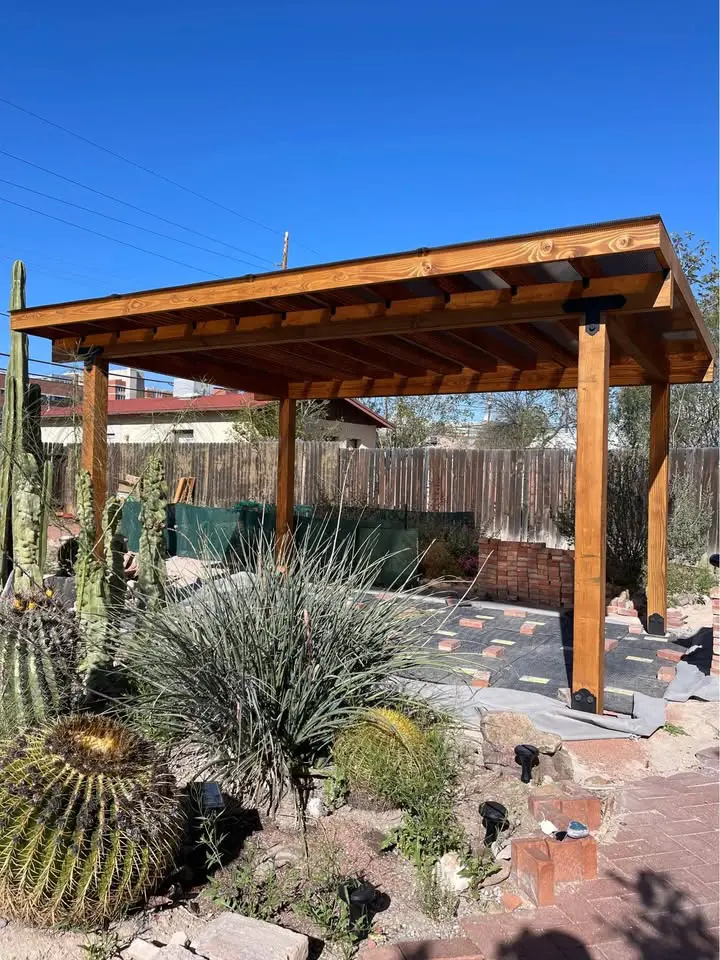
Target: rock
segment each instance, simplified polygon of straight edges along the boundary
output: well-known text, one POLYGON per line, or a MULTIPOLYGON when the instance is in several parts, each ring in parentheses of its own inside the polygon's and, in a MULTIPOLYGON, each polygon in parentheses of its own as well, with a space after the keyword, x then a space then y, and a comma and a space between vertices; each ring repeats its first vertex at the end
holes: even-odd
POLYGON ((279 845, 268 850, 268 855, 274 863, 276 868, 297 864, 303 859, 300 853, 283 845, 279 845))
POLYGON ((196 954, 209 960, 308 960, 309 940, 304 936, 270 923, 232 913, 226 911, 207 925, 194 940, 192 946, 196 954))
POLYGON ((509 878, 512 868, 511 861, 503 860, 499 871, 487 877, 481 882, 480 887, 482 889, 498 885, 509 878))
POLYGON ((197 956, 184 946, 176 943, 174 944, 169 944, 156 952, 155 960, 193 960, 197 960, 197 956))
POLYGON ((160 948, 157 944, 136 937, 122 952, 123 960, 157 960, 160 948))
POLYGON ((483 749, 490 745, 498 750, 513 750, 517 744, 529 744, 535 746, 541 754, 554 755, 562 745, 562 738, 555 734, 539 730, 525 714, 509 712, 490 712, 484 714, 481 719, 481 728, 485 742, 483 749))
POLYGON ((321 796, 313 796, 308 801, 306 807, 306 814, 309 819, 317 820, 327 815, 327 808, 321 796))
POLYGON ((717 746, 711 746, 697 752, 695 756, 701 765, 711 770, 717 770, 720 763, 720 748, 717 746))
POLYGON ((445 888, 457 893, 465 892, 470 887, 470 878, 461 875, 464 865, 459 853, 452 851, 443 855, 435 865, 434 872, 439 883, 445 888))
POLYGON ((190 941, 190 939, 186 932, 182 930, 180 930, 173 933, 169 941, 168 940, 169 945, 179 945, 184 947, 188 945, 190 941))
POLYGON ((495 855, 496 860, 510 861, 512 856, 512 850, 511 843, 507 842, 499 848, 495 855))

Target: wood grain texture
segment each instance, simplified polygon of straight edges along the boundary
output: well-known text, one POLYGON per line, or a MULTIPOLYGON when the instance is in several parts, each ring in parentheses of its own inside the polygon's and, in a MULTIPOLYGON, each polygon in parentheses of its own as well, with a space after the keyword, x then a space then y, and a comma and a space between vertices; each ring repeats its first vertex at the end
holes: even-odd
POLYGON ((650 633, 665 634, 667 615, 667 530, 669 491, 669 439, 670 417, 670 385, 663 383, 653 384, 651 391, 650 443, 649 452, 648 533, 647 612, 647 626, 650 633))
POLYGON ((293 526, 294 494, 295 464, 296 405, 294 400, 282 399, 280 403, 279 418, 279 429, 277 463, 276 528, 276 555, 281 558, 288 536, 292 534, 293 526))
POLYGON ((575 514, 575 570, 572 692, 585 689, 595 696, 598 713, 602 712, 604 689, 604 649, 605 627, 607 477, 608 449, 609 357, 609 337, 604 321, 592 336, 582 324, 579 329, 579 351, 577 413, 577 448, 575 514))
POLYGON ((677 290, 677 296, 683 303, 692 319, 694 325, 712 360, 717 361, 717 350, 699 308, 689 283, 683 271, 676 254, 671 239, 662 221, 660 227, 660 259, 671 272, 674 278, 677 290))
POLYGON ((233 321, 222 319, 203 320, 152 327, 128 329, 113 333, 89 333, 80 340, 65 338, 55 342, 56 356, 73 356, 79 346, 101 346, 105 357, 114 361, 136 359, 171 352, 175 353, 284 342, 408 334, 412 333, 564 317, 562 305, 565 300, 619 294, 627 297, 624 311, 669 309, 672 285, 661 273, 603 278, 589 282, 549 283, 519 288, 514 296, 509 288, 450 295, 445 299, 432 297, 344 306, 334 309, 300 310, 281 313, 246 316, 233 321))
POLYGON ((13 329, 39 330, 47 326, 74 325, 96 320, 277 297, 452 274, 624 252, 659 248, 662 220, 658 218, 577 227, 528 236, 512 237, 341 263, 290 270, 229 280, 140 292, 62 305, 40 307, 13 315, 13 329))
POLYGON ((607 322, 611 342, 621 354, 632 358, 641 366, 651 381, 664 382, 668 379, 668 365, 663 346, 663 342, 657 335, 649 321, 645 318, 609 316, 607 322))
POLYGON ((96 555, 101 561, 104 557, 103 513, 107 496, 107 474, 108 452, 107 430, 108 416, 108 365, 106 361, 98 360, 83 375, 83 414, 81 467, 90 474, 93 497, 95 539, 94 550, 96 555))

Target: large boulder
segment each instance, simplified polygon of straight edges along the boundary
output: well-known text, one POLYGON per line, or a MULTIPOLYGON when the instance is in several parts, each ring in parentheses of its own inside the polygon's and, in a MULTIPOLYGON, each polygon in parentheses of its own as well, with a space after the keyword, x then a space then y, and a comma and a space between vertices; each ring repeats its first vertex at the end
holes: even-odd
POLYGON ((556 734, 539 730, 526 714, 512 712, 486 712, 481 719, 482 748, 484 767, 521 777, 522 769, 515 761, 515 747, 520 744, 534 745, 539 751, 539 763, 533 770, 533 779, 537 783, 548 777, 557 781, 573 779, 573 769, 570 756, 562 749, 562 738, 556 734))

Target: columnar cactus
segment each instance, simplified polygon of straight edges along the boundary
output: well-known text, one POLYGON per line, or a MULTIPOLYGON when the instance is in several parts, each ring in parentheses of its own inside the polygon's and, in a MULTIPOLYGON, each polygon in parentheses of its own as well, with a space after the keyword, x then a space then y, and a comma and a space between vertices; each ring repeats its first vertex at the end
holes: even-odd
POLYGON ((0 916, 42 924, 98 925, 120 917, 129 908, 143 900, 171 868, 183 829, 180 803, 173 778, 149 742, 110 718, 84 715, 63 718, 51 725, 28 732, 0 748, 0 916))
POLYGON ((52 598, 43 595, 26 602, 17 599, 14 604, 0 604, 0 736, 5 736, 69 712, 78 705, 81 691, 77 676, 77 662, 83 645, 75 618, 52 598))
POLYGON ((124 569, 125 539, 119 530, 122 519, 123 501, 117 497, 112 497, 107 500, 104 511, 103 518, 104 541, 106 565, 106 577, 108 584, 109 601, 111 607, 116 608, 122 605, 125 598, 126 588, 124 569))
POLYGON ((93 507, 93 494, 90 473, 85 470, 79 470, 76 486, 76 502, 80 531, 78 539, 78 553, 75 565, 76 579, 76 610, 85 635, 85 650, 78 666, 89 689, 98 689, 99 673, 109 666, 110 656, 107 647, 109 609, 109 586, 104 563, 95 555, 95 542, 96 538, 93 507))
POLYGON ((162 463, 159 458, 153 458, 148 463, 143 474, 140 495, 141 500, 140 517, 141 530, 140 534, 138 564, 138 594, 150 609, 162 604, 165 593, 165 552, 164 533, 166 524, 167 498, 168 492, 162 463))
MULTIPOLYGON (((6 374, 1 443, 0 480, 0 571, 4 583, 12 565, 15 569, 14 586, 16 595, 27 598, 42 588, 42 568, 45 554, 50 473, 44 466, 40 422, 41 406, 40 387, 29 384, 28 363, 28 336, 22 332, 10 331, 10 357, 6 374)), ((13 263, 10 310, 25 308, 25 268, 21 260, 13 263)))

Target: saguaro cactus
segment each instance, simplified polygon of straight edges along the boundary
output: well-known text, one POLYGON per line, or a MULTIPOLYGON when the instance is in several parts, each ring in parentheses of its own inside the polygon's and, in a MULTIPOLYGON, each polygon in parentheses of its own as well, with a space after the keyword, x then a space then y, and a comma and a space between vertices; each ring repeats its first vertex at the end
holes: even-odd
POLYGON ((167 500, 167 489, 162 462, 159 458, 152 458, 147 465, 143 475, 141 487, 140 532, 138 567, 138 593, 148 607, 157 607, 163 602, 165 594, 165 553, 164 532, 166 524, 167 500))

